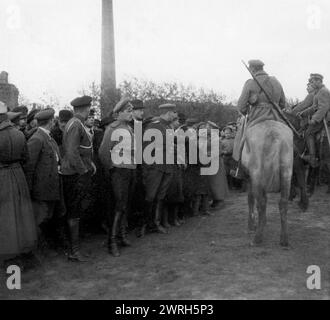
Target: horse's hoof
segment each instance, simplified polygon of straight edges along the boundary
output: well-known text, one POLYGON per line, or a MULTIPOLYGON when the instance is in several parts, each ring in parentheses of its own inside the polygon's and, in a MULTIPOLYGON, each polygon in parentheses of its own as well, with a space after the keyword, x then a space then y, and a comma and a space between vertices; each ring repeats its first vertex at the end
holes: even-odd
POLYGON ((288 240, 281 240, 280 243, 281 247, 286 250, 289 250, 290 248, 288 240))
POLYGON ((290 245, 282 245, 281 243, 281 246, 282 250, 289 251, 292 249, 290 245))
POLYGON ((256 247, 261 246, 263 242, 263 238, 259 235, 257 234, 254 238, 252 242, 251 241, 252 245, 252 246, 256 247))
POLYGON ((251 233, 255 233, 257 229, 257 227, 252 225, 251 224, 248 228, 248 232, 251 233))

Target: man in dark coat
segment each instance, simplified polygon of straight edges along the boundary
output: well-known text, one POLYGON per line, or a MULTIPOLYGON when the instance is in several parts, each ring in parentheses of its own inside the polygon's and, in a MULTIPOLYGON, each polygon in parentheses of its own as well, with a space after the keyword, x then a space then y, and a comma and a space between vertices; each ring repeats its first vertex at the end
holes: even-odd
POLYGON ((92 160, 93 154, 93 144, 87 129, 84 124, 90 112, 92 97, 84 96, 74 99, 71 103, 74 109, 74 116, 67 124, 64 131, 63 142, 63 157, 61 165, 61 172, 63 176, 64 191, 67 214, 71 237, 71 252, 69 256, 69 260, 75 262, 82 262, 87 261, 80 252, 79 235, 79 228, 80 218, 83 211, 82 203, 88 191, 88 188, 91 183, 91 178, 96 172, 96 168, 92 160))
POLYGON ((120 256, 117 239, 118 234, 120 234, 121 242, 122 246, 130 246, 127 237, 127 215, 130 209, 131 197, 134 191, 136 166, 134 156, 134 134, 132 129, 129 124, 132 119, 132 106, 127 99, 123 99, 114 107, 114 112, 117 116, 117 120, 108 126, 99 150, 99 156, 104 168, 110 172, 111 185, 115 200, 115 211, 112 218, 111 229, 109 233, 109 252, 116 257, 120 256), (112 137, 114 133, 117 136, 123 137, 123 139, 118 147, 118 141, 112 137))
MULTIPOLYGON (((159 108, 161 114, 158 120, 153 121, 147 125, 145 131, 152 130, 160 132, 162 137, 161 143, 156 140, 155 145, 154 156, 157 154, 162 154, 162 163, 145 164, 143 170, 145 190, 146 194, 145 198, 146 202, 145 204, 146 216, 153 217, 153 219, 157 232, 165 234, 169 232, 161 225, 161 221, 163 213, 163 207, 166 196, 172 180, 173 170, 173 165, 166 164, 166 154, 172 151, 167 149, 166 140, 166 132, 168 129, 173 131, 170 125, 177 116, 176 105, 172 104, 166 104, 159 106, 159 108), (155 204, 155 215, 153 216, 153 207, 155 204)), ((149 143, 144 145, 144 150, 148 147, 149 143)))
POLYGON ((28 142, 29 159, 25 166, 25 171, 30 191, 37 224, 39 227, 44 222, 49 221, 54 215, 56 210, 60 208, 62 209, 62 215, 64 214, 63 203, 62 201, 63 197, 61 186, 59 171, 60 161, 60 154, 59 149, 55 141, 50 135, 50 129, 53 123, 55 111, 50 108, 41 111, 35 115, 35 118, 38 122, 38 129, 28 142))
POLYGON ((14 125, 8 120, 7 111, 7 107, 4 103, 0 101, 0 260, 17 256, 23 253, 27 253, 35 249, 37 240, 37 235, 34 216, 28 187, 22 167, 28 157, 26 140, 22 132, 14 128, 14 125))

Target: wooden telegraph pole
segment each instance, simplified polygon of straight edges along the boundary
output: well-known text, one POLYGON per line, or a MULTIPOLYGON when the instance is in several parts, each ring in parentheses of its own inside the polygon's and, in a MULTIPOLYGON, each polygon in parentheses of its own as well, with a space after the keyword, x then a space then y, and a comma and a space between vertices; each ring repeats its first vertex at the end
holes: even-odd
POLYGON ((116 99, 116 79, 115 56, 115 49, 114 28, 113 5, 113 0, 102 0, 102 64, 101 79, 101 108, 102 116, 108 115, 112 110, 114 106, 116 99))

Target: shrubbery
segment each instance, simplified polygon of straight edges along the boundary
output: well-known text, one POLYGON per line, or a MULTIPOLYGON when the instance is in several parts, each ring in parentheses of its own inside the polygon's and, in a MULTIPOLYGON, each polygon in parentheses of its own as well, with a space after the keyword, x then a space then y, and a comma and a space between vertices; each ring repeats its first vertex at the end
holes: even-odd
MULTIPOLYGON (((210 120, 217 123, 221 127, 225 126, 228 122, 236 121, 238 114, 237 109, 231 104, 225 103, 225 96, 210 90, 206 90, 202 88, 196 88, 192 86, 186 86, 180 83, 170 82, 156 83, 151 81, 134 78, 130 80, 126 80, 119 84, 118 97, 125 95, 132 99, 140 99, 144 101, 146 108, 146 116, 158 115, 158 105, 165 103, 175 103, 178 107, 178 111, 184 114, 188 118, 196 118, 202 121, 210 120)), ((81 91, 80 94, 87 94, 93 97, 93 104, 95 109, 99 110, 98 114, 100 114, 100 86, 93 83, 88 88, 81 91)))

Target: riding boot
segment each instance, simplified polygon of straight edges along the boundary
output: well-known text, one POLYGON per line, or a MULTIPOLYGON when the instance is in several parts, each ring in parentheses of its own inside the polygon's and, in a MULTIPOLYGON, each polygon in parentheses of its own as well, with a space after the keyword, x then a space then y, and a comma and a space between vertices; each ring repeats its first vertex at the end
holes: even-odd
POLYGON ((218 200, 214 200, 211 206, 211 209, 215 211, 220 210, 224 208, 224 201, 218 200))
POLYGON ((177 205, 175 205, 173 211, 174 209, 173 216, 173 225, 177 227, 181 226, 181 222, 180 224, 178 217, 179 206, 177 205))
POLYGON ((170 227, 168 220, 168 216, 169 212, 168 207, 164 208, 163 209, 161 217, 162 225, 162 226, 167 229, 171 228, 170 227))
POLYGON ((58 222, 57 231, 57 244, 56 246, 57 250, 61 250, 62 251, 67 255, 69 254, 70 247, 70 243, 68 225, 65 219, 64 218, 60 218, 58 222))
POLYGON ((316 168, 318 166, 316 156, 315 139, 313 135, 309 135, 306 140, 309 152, 309 155, 305 156, 303 156, 303 159, 309 163, 311 163, 310 164, 312 168, 316 168))
POLYGON ((126 219, 123 218, 122 220, 120 234, 121 232, 121 245, 125 247, 130 247, 131 245, 131 244, 128 239, 127 236, 127 232, 126 219))
POLYGON ((70 230, 71 242, 71 251, 68 257, 68 260, 74 262, 87 262, 86 258, 80 253, 80 249, 79 230, 79 225, 80 219, 78 218, 76 219, 71 219, 68 221, 70 230))
POLYGON ((137 230, 136 235, 139 238, 143 238, 145 235, 147 230, 147 226, 150 225, 150 224, 152 220, 152 202, 146 201, 145 202, 143 215, 141 219, 140 225, 137 230))
POLYGON ((167 234, 169 232, 162 226, 161 225, 161 219, 163 212, 163 202, 164 201, 161 200, 157 201, 155 215, 154 222, 156 227, 156 231, 159 233, 163 234, 167 234))
POLYGON ((121 215, 122 213, 116 210, 109 236, 109 253, 110 253, 115 257, 119 257, 120 255, 117 242, 117 233, 120 221, 121 215))
POLYGON ((193 201, 193 214, 192 212, 193 217, 195 217, 199 215, 200 206, 201 204, 201 200, 202 196, 201 195, 197 195, 195 199, 193 201))

